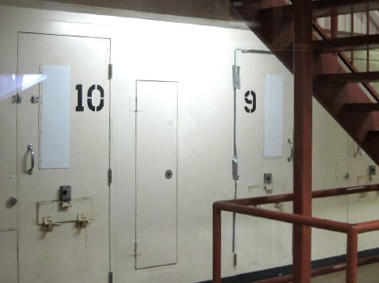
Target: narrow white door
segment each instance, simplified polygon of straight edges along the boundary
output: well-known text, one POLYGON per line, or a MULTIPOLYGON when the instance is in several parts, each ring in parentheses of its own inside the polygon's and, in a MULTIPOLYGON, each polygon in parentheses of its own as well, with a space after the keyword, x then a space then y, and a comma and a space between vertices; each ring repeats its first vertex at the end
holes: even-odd
POLYGON ((177 96, 178 90, 176 82, 145 81, 137 81, 136 114, 136 269, 140 269, 173 264, 177 263, 177 96))
MULTIPOLYGON (((238 53, 237 62, 240 67, 241 81, 241 88, 237 94, 237 140, 239 167, 238 198, 242 198, 265 194, 282 194, 292 192, 293 184, 293 163, 291 159, 291 149, 287 140, 293 138, 293 78, 290 72, 272 55, 267 55, 248 53, 238 53), (271 183, 265 184, 265 173, 271 174, 271 183)), ((282 247, 289 247, 285 236, 277 241, 277 234, 290 235, 291 229, 288 225, 262 220, 254 220, 256 225, 251 225, 252 219, 237 216, 236 241, 236 253, 240 257, 262 254, 267 255, 261 260, 266 264, 278 264, 282 258, 290 256, 292 250, 282 247), (251 242, 250 246, 239 246, 239 243, 251 242), (267 241, 274 244, 268 246, 258 244, 267 241)))
MULTIPOLYGON (((21 33, 18 37, 18 74, 45 74, 46 79, 37 85, 21 92, 23 100, 18 107, 17 124, 19 204, 19 283, 53 282, 58 283, 100 283, 107 282, 109 267, 109 189, 107 172, 109 168, 109 102, 110 92, 108 74, 110 40, 106 39, 21 33)), ((25 84, 29 80, 25 77, 25 84)))

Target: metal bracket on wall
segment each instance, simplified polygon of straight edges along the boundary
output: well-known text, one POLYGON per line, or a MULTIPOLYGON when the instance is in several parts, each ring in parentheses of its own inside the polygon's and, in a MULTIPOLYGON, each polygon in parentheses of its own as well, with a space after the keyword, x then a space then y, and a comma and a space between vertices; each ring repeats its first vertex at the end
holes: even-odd
POLYGON ((77 228, 82 229, 87 227, 89 223, 89 221, 87 217, 83 215, 78 215, 76 224, 77 228))
POLYGON ((57 223, 56 224, 52 217, 48 216, 47 217, 43 217, 42 230, 46 232, 49 232, 53 231, 54 226, 61 226, 61 224, 57 223))

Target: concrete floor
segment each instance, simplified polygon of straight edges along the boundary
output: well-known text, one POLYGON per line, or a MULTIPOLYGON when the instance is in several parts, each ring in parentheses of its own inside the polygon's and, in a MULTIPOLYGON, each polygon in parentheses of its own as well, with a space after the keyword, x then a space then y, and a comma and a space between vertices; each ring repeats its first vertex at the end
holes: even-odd
MULTIPOLYGON (((375 263, 377 264, 372 264, 360 267, 358 271, 358 283, 378 283, 379 281, 379 263, 375 263)), ((345 273, 344 271, 342 272, 338 272, 323 276, 317 277, 312 279, 312 283, 345 283, 346 281, 345 277, 345 273)))

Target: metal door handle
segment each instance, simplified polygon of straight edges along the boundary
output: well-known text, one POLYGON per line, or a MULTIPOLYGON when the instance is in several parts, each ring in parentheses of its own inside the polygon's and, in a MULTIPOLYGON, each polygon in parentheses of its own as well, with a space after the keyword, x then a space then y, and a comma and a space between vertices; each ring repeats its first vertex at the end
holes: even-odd
POLYGON ((31 155, 31 168, 27 170, 27 172, 30 176, 31 175, 33 174, 33 170, 35 165, 35 153, 33 147, 32 143, 31 145, 30 143, 28 146, 28 151, 30 151, 31 155))

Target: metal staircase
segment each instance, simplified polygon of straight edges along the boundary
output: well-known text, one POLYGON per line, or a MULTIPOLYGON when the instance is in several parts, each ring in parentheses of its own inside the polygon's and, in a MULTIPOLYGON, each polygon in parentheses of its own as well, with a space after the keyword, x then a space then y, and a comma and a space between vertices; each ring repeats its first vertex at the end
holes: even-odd
MULTIPOLYGON (((346 131, 377 164, 379 164, 379 109, 379 96, 377 92, 369 83, 379 80, 379 72, 359 72, 343 52, 360 50, 375 49, 379 47, 379 34, 356 35, 342 38, 330 38, 327 32, 317 24, 316 19, 322 17, 333 17, 346 14, 365 12, 379 9, 379 1, 359 0, 319 0, 312 1, 313 29, 313 95, 346 131)), ((283 0, 245 1, 233 1, 234 10, 246 21, 250 28, 271 50, 289 70, 293 71, 294 49, 294 5, 289 1, 283 0)))
MULTIPOLYGON (((316 197, 316 191, 312 191, 312 96, 316 98, 334 118, 374 161, 379 165, 379 95, 370 83, 379 80, 379 72, 370 70, 370 50, 379 47, 379 35, 369 33, 370 25, 367 20, 367 34, 363 35, 352 31, 349 37, 338 39, 338 15, 365 13, 368 20, 372 10, 379 10, 379 0, 234 0, 230 0, 237 15, 242 18, 255 33, 294 75, 294 125, 293 194, 220 201, 213 203, 213 283, 221 283, 221 212, 225 211, 284 222, 291 223, 293 228, 292 244, 293 250, 292 274, 262 281, 259 283, 278 282, 310 283, 312 276, 333 272, 339 269, 342 265, 328 267, 327 270, 312 270, 311 259, 312 227, 344 233, 347 235, 347 257, 342 269, 346 269, 346 283, 357 283, 357 266, 361 263, 358 257, 358 235, 379 230, 379 220, 360 223, 344 223, 327 219, 320 219, 312 215, 312 198, 316 197), (257 204, 263 204, 293 201, 293 213, 280 212, 258 207, 257 204), (355 64, 353 53, 359 50, 367 50, 367 68, 362 72, 355 64), (330 17, 330 31, 324 29, 318 24, 317 18, 330 17), (351 51, 350 57, 344 52, 351 51)), ((325 190, 322 196, 342 195, 347 192, 356 193, 360 190, 372 190, 379 191, 379 186, 372 188, 367 186, 325 190)), ((379 256, 365 259, 365 264, 379 261, 379 256)))

